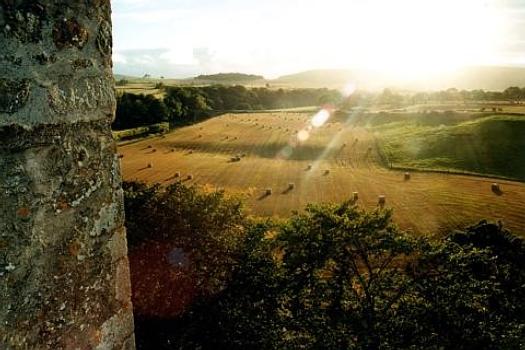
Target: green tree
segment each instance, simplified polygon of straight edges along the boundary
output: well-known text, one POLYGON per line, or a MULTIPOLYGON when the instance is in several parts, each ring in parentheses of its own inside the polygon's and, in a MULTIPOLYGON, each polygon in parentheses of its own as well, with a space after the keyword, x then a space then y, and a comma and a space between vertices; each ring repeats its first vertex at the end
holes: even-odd
POLYGON ((279 238, 284 252, 283 261, 285 268, 287 299, 286 297, 287 322, 290 326, 288 340, 290 347, 301 346, 309 348, 345 349, 354 347, 376 349, 383 343, 382 334, 395 323, 396 310, 402 299, 409 290, 413 281, 402 273, 405 261, 416 249, 418 240, 402 233, 391 223, 391 211, 376 211, 368 213, 359 210, 349 202, 336 206, 308 206, 305 214, 296 216, 284 228, 279 238))
POLYGON ((232 266, 235 262, 235 256, 244 228, 243 222, 245 218, 242 212, 242 204, 236 198, 226 198, 223 192, 204 193, 193 187, 188 187, 179 182, 173 184, 162 190, 158 185, 150 186, 140 183, 126 182, 123 184, 125 199, 126 224, 129 245, 132 249, 144 242, 152 241, 166 242, 183 251, 185 256, 191 261, 191 269, 187 273, 195 277, 196 286, 202 295, 212 294, 223 288, 231 273, 232 266))

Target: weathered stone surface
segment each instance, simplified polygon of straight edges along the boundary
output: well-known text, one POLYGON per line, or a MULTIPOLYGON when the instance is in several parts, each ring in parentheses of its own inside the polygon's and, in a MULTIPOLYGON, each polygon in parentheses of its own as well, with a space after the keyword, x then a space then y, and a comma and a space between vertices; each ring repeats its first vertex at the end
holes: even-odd
POLYGON ((89 38, 89 32, 75 19, 68 19, 64 18, 64 19, 56 21, 53 30, 53 40, 55 44, 58 49, 62 49, 66 47, 75 47, 79 49, 83 48, 87 42, 89 38))
POLYGON ((27 80, 18 81, 14 81, 0 78, 0 112, 12 113, 15 112, 24 106, 27 102, 29 95, 29 84, 27 80))
POLYGON ((115 103, 111 65, 111 30, 109 0, 60 0, 50 1, 0 0, 0 349, 134 349, 133 324, 125 231, 123 227, 123 204, 119 164, 110 128, 114 113, 115 103))
POLYGON ((44 1, 0 0, 0 79, 9 79, 9 84, 3 83, 3 90, 9 89, 9 96, 0 91, 0 126, 16 124, 29 128, 42 124, 76 123, 82 121, 112 120, 115 107, 111 57, 111 48, 112 44, 110 6, 108 0, 68 0, 44 1), (12 91, 15 83, 26 83, 30 88, 29 94, 21 95, 26 103, 19 103, 12 91))
POLYGON ((102 77, 89 77, 75 81, 65 79, 59 79, 56 84, 49 87, 48 92, 48 98, 49 104, 53 112, 57 114, 65 114, 74 111, 82 111, 86 112, 100 110, 107 114, 112 114, 114 103, 114 98, 113 83, 102 77))
POLYGON ((1 0, 0 4, 3 14, 3 23, 1 22, 3 30, 6 35, 15 37, 22 42, 39 42, 42 38, 42 27, 43 23, 46 19, 46 14, 45 7, 37 1, 17 1, 1 0))
POLYGON ((103 21, 100 25, 98 34, 97 39, 97 47, 101 54, 106 57, 111 56, 112 50, 112 42, 111 25, 108 21, 103 21))

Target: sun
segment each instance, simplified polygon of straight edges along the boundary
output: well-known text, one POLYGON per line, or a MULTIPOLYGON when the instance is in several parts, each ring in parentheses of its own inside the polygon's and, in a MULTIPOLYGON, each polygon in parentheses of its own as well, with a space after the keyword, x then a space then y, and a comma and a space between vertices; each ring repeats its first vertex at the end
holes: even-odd
POLYGON ((498 52, 498 39, 502 37, 505 26, 505 19, 496 2, 476 0, 371 0, 369 1, 349 1, 343 10, 337 15, 338 31, 340 35, 334 36, 330 44, 335 54, 341 56, 339 65, 359 66, 406 78, 416 77, 421 74, 438 73, 467 65, 488 63, 498 52))

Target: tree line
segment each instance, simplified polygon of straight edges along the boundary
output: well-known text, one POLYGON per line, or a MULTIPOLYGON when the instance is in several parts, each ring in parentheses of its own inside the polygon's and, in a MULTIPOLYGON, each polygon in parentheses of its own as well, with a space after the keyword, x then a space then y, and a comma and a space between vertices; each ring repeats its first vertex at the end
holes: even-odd
POLYGON ((287 89, 247 88, 243 86, 224 86, 220 85, 197 87, 167 87, 160 85, 165 95, 161 98, 150 95, 126 93, 117 96, 117 105, 116 118, 113 124, 114 130, 120 130, 165 122, 169 122, 173 126, 191 124, 214 115, 223 111, 238 110, 257 110, 291 108, 308 106, 335 105, 343 109, 379 105, 400 106, 433 102, 488 102, 501 101, 520 102, 525 100, 525 88, 509 87, 503 91, 465 90, 450 89, 434 92, 400 93, 390 89, 385 89, 378 93, 372 93, 359 91, 344 99, 339 91, 327 89, 287 89))
POLYGON ((404 232, 391 223, 392 212, 388 210, 363 211, 350 201, 329 205, 309 205, 305 211, 283 221, 252 219, 244 214, 241 202, 220 192, 205 193, 178 183, 164 188, 136 183, 125 183, 125 205, 130 253, 137 345, 139 349, 459 349, 523 349, 525 341, 525 243, 499 225, 483 221, 471 227, 434 236, 418 236, 404 232), (144 258, 153 248, 161 252, 163 256, 144 258))
POLYGON ((505 102, 520 103, 525 100, 525 87, 510 87, 502 91, 468 90, 460 90, 453 88, 439 91, 410 93, 404 92, 398 92, 392 89, 387 88, 377 93, 358 91, 342 101, 341 105, 342 109, 356 107, 364 107, 376 105, 402 106, 406 105, 421 104, 432 102, 505 102))
POLYGON ((335 90, 323 89, 289 89, 247 88, 243 86, 219 86, 189 87, 162 87, 165 93, 163 99, 150 95, 124 93, 117 97, 117 105, 116 118, 113 125, 114 130, 120 130, 169 121, 171 125, 180 125, 189 124, 209 117, 219 112, 233 110, 262 110, 300 107, 338 103, 341 99, 340 93, 335 90))

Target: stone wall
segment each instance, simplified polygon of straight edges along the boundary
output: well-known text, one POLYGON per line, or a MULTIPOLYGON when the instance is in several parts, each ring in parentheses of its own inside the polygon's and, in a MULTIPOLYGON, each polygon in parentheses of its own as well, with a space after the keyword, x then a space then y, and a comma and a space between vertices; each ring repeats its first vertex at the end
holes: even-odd
POLYGON ((128 262, 123 217, 123 203, 119 163, 110 130, 115 108, 111 56, 112 46, 110 8, 109 0, 0 0, 0 349, 133 349, 134 345, 128 262))

